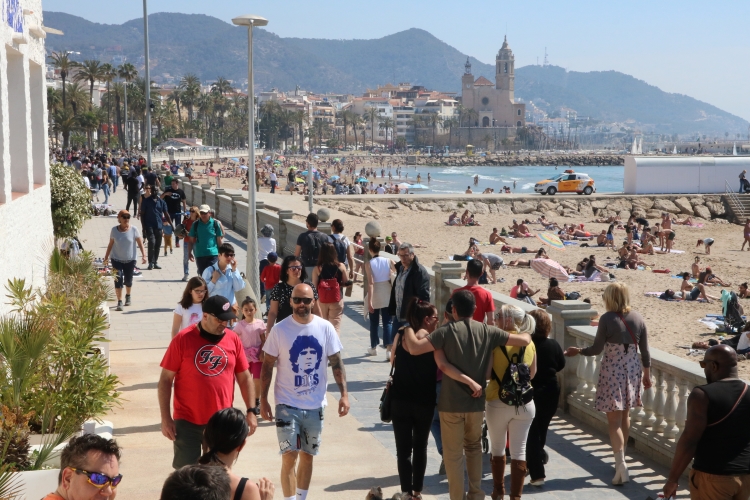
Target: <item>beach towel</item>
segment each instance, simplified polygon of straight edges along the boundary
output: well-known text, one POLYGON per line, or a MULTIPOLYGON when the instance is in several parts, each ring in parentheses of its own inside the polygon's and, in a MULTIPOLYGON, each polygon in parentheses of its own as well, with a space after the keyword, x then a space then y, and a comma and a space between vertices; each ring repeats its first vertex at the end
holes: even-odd
POLYGON ((566 245, 577 245, 579 244, 578 241, 563 241, 563 244, 566 245))

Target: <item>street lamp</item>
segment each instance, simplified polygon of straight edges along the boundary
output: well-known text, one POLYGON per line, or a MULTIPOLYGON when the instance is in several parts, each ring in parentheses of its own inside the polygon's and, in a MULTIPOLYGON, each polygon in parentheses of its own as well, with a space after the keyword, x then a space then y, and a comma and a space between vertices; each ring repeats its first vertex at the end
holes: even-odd
POLYGON ((262 17, 254 15, 243 15, 232 19, 233 24, 240 26, 247 26, 248 30, 248 106, 249 128, 248 189, 248 210, 247 243, 246 276, 253 294, 258 304, 261 303, 260 291, 258 250, 256 204, 255 167, 255 136, 254 123, 255 119, 254 98, 253 63, 253 28, 257 26, 264 26, 268 25, 268 20, 262 17))
POLYGON ((145 91, 146 113, 146 136, 147 158, 147 165, 150 169, 152 160, 151 155, 151 116, 150 81, 149 54, 149 37, 147 0, 143 0, 144 22, 144 41, 145 63, 145 91))

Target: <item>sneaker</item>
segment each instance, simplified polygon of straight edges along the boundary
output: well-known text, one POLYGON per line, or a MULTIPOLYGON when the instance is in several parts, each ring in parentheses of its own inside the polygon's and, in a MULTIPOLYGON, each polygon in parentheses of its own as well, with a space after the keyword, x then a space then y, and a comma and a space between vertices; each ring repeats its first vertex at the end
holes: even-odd
POLYGON ((121 300, 118 300, 117 307, 114 309, 117 311, 123 311, 123 307, 122 302, 121 300))
POLYGON ((131 296, 126 294, 125 301, 124 305, 126 306, 130 306, 131 304, 131 296))
POLYGON ((173 249, 171 248, 170 247, 169 253, 172 254, 173 253, 173 249))
POLYGON ((367 353, 368 356, 377 356, 377 348, 375 347, 371 347, 373 348, 368 348, 367 353))
POLYGON ((189 275, 187 274, 185 274, 182 279, 183 282, 187 282, 189 279, 189 275))
POLYGON ((168 255, 166 249, 165 252, 164 257, 168 257, 166 256, 168 255))
POLYGON ((545 481, 544 477, 539 479, 529 481, 529 484, 536 487, 540 487, 544 485, 545 481))
POLYGON ((439 475, 446 475, 446 471, 444 461, 441 457, 441 463, 439 469, 439 475))
POLYGON ((153 264, 152 270, 153 269, 162 269, 161 267, 156 264, 153 264))
POLYGON ((386 350, 385 357, 386 355, 386 361, 390 362, 391 356, 391 352, 390 350, 386 350))

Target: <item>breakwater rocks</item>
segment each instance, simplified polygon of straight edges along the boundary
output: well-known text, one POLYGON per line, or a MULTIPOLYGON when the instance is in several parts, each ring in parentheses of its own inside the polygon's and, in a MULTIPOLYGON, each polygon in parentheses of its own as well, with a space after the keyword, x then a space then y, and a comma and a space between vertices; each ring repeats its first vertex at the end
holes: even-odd
POLYGON ((410 156, 406 158, 406 164, 412 164, 430 166, 565 166, 624 166, 624 156, 619 155, 557 154, 552 155, 540 154, 507 155, 493 154, 485 156, 452 156, 446 157, 410 156))
POLYGON ((661 218, 661 214, 665 212, 682 219, 690 215, 696 222, 712 220, 727 222, 728 213, 720 195, 629 196, 624 195, 589 198, 557 197, 527 197, 504 200, 488 199, 481 201, 477 199, 432 199, 425 197, 414 198, 402 197, 386 200, 373 197, 354 199, 327 199, 318 201, 322 205, 339 210, 351 215, 366 218, 379 218, 385 211, 393 209, 409 210, 417 212, 447 212, 468 210, 472 213, 480 215, 524 215, 535 216, 544 215, 550 218, 561 216, 579 219, 619 216, 624 222, 632 215, 652 220, 661 218))

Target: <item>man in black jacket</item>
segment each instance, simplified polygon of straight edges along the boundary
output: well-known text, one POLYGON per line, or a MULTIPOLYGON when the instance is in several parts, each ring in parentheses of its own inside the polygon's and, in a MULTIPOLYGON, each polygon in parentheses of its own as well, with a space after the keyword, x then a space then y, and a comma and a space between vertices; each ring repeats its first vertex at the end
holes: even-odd
MULTIPOLYGON (((430 301, 430 281, 426 268, 419 263, 411 243, 404 242, 399 245, 397 255, 401 261, 396 264, 397 275, 392 288, 389 309, 393 319, 393 327, 390 332, 394 335, 402 325, 406 323, 406 310, 412 296, 425 301, 430 301)), ((390 355, 392 338, 383 340, 387 347, 386 356, 390 360, 390 355)))

